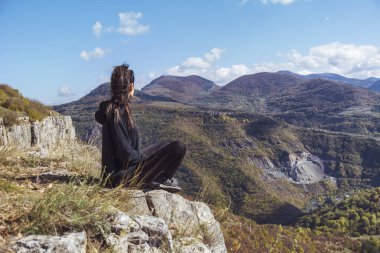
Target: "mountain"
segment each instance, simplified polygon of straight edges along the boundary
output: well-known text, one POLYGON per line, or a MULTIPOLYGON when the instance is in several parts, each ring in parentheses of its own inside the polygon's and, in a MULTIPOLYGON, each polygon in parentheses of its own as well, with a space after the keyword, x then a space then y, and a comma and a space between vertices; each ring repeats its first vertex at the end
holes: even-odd
POLYGON ((354 86, 367 88, 369 87, 376 82, 380 80, 379 78, 372 77, 364 79, 360 79, 344 77, 344 76, 332 73, 324 73, 316 74, 302 75, 298 74, 288 71, 280 71, 276 73, 278 73, 287 74, 306 79, 314 79, 319 78, 343 83, 352 85, 354 86))
POLYGON ((303 111, 308 108, 313 108, 324 113, 332 111, 335 112, 341 112, 353 106, 372 106, 380 103, 380 94, 375 93, 366 89, 323 79, 314 79, 306 80, 297 76, 280 73, 268 73, 264 72, 251 75, 245 75, 234 80, 217 90, 212 92, 207 96, 197 100, 197 104, 210 104, 214 107, 221 107, 255 111, 272 112, 303 111))
POLYGON ((332 131, 340 131, 364 134, 371 133, 375 135, 380 135, 378 124, 380 117, 380 94, 366 89, 350 85, 323 79, 305 79, 292 75, 281 73, 259 73, 251 75, 245 75, 234 80, 217 90, 202 98, 195 99, 193 103, 200 106, 208 106, 216 109, 221 108, 233 110, 239 110, 269 114, 285 120, 291 124, 301 125, 307 127, 316 127, 332 131))
POLYGON ((211 81, 196 75, 193 75, 184 77, 176 76, 162 76, 152 81, 141 89, 145 94, 156 95, 167 97, 175 100, 184 102, 189 101, 197 97, 200 97, 209 94, 210 92, 219 88, 216 84, 211 81))
POLYGON ((380 92, 380 80, 376 82, 371 85, 368 89, 375 91, 380 92))
MULTIPOLYGON (((86 135, 89 130, 89 126, 94 125, 94 114, 98 107, 101 101, 105 100, 110 99, 111 95, 110 87, 110 83, 108 82, 100 85, 96 88, 83 97, 75 101, 59 105, 52 106, 54 110, 65 115, 70 115, 75 123, 75 127, 77 132, 82 138, 86 135)), ((168 97, 161 96, 157 95, 150 95, 143 92, 139 90, 135 89, 134 97, 132 98, 133 102, 137 104, 141 103, 145 104, 151 104, 158 103, 162 106, 171 106, 180 107, 184 105, 179 104, 174 100, 168 97)))

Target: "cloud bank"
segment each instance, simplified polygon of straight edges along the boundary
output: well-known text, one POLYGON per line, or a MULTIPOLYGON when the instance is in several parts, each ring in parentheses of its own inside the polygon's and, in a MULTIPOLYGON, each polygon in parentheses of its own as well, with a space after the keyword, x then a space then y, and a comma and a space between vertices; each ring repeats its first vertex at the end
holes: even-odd
POLYGON ((240 76, 248 74, 252 74, 260 72, 273 72, 281 70, 288 70, 300 74, 323 73, 334 73, 354 78, 380 77, 380 47, 373 45, 366 45, 346 44, 339 42, 332 42, 334 43, 325 44, 309 48, 307 53, 303 54, 294 49, 289 52, 280 54, 280 58, 278 62, 266 62, 256 63, 250 66, 242 64, 235 64, 228 66, 216 66, 215 62, 220 59, 226 49, 214 48, 209 52, 205 53, 203 57, 192 56, 186 59, 180 64, 166 69, 165 74, 182 76, 193 75, 199 75, 209 79, 219 84, 225 84, 240 76))

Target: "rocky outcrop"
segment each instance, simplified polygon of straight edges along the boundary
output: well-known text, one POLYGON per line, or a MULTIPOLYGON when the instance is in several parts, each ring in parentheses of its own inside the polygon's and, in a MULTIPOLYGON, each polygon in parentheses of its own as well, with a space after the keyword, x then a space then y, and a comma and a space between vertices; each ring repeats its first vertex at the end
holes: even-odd
POLYGON ((134 191, 133 196, 134 200, 132 204, 133 208, 129 214, 118 212, 112 222, 112 226, 114 233, 109 236, 107 240, 108 244, 113 248, 113 252, 201 252, 213 252, 217 253, 227 252, 222 232, 219 224, 215 219, 210 209, 205 203, 186 200, 182 196, 161 190, 156 190, 145 193, 141 191, 134 191), (149 215, 135 215, 137 209, 139 213, 149 215))
POLYGON ((146 199, 151 212, 155 216, 162 218, 174 232, 174 240, 178 245, 185 238, 186 241, 192 241, 197 245, 196 248, 201 245, 201 247, 206 246, 210 252, 226 252, 223 235, 219 224, 215 219, 209 208, 205 203, 188 201, 182 197, 176 194, 172 194, 164 191, 152 191, 147 193, 146 194, 146 199))
MULTIPOLYGON (((74 252, 79 253, 85 253, 86 251, 87 237, 85 232, 81 232, 79 233, 70 233, 63 236, 55 236, 37 235, 33 235, 25 237, 11 243, 13 245, 10 247, 14 252, 21 253, 38 253, 49 252, 72 253, 74 252)), ((11 250, 7 252, 12 252, 11 250)))
POLYGON ((20 117, 17 124, 10 126, 6 126, 0 117, 0 146, 14 146, 20 149, 26 149, 32 147, 38 147, 42 149, 48 149, 54 148, 60 145, 73 143, 75 140, 75 130, 70 116, 55 116, 49 116, 40 121, 30 122, 28 117, 20 117))
MULTIPOLYGON (((144 193, 143 191, 135 190, 128 193, 132 195, 131 211, 126 213, 111 207, 108 219, 111 229, 111 233, 106 236, 105 241, 109 250, 116 253, 150 252, 165 253, 163 252, 184 253, 208 252, 223 253, 227 252, 222 232, 219 224, 215 219, 210 209, 205 203, 187 200, 181 196, 161 190, 157 190, 144 193)), ((61 237, 55 236, 28 236, 20 239, 16 238, 10 240, 9 248, 16 252, 86 252, 86 247, 87 241, 85 232, 67 234, 61 237)))
POLYGON ((118 253, 131 252, 173 252, 173 246, 172 235, 167 225, 163 219, 157 217, 147 216, 136 216, 132 217, 122 212, 117 212, 111 224, 111 230, 113 231, 106 240, 107 244, 112 248, 112 252, 118 253))
POLYGON ((290 179, 297 183, 305 184, 314 183, 323 180, 325 176, 323 163, 320 158, 311 154, 307 152, 303 152, 300 154, 293 154, 285 152, 284 153, 282 158, 284 166, 282 170, 290 179))

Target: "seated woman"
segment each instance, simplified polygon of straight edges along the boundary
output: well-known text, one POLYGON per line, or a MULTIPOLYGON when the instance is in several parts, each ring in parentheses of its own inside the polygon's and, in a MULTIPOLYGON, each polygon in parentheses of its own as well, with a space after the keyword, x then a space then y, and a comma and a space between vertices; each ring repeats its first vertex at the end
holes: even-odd
POLYGON ((141 188, 154 188, 158 187, 170 191, 179 191, 181 189, 173 178, 176 171, 183 161, 186 152, 186 148, 184 144, 178 141, 157 145, 144 154, 140 152, 138 130, 134 123, 130 107, 129 108, 130 99, 134 94, 134 72, 130 69, 128 65, 123 64, 115 67, 111 76, 111 99, 101 102, 98 109, 95 114, 96 121, 102 124, 102 179, 106 186, 111 187, 115 187, 121 184, 128 186, 137 186, 141 188))

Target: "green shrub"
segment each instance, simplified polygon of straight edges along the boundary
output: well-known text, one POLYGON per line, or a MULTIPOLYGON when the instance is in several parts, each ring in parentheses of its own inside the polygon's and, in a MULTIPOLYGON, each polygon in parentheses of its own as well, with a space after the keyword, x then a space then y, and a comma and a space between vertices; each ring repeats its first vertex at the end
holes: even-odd
POLYGON ((49 115, 50 108, 37 101, 25 98, 21 94, 18 90, 14 89, 7 85, 3 84, 0 87, 0 104, 1 106, 13 111, 18 112, 26 113, 27 116, 33 121, 37 120, 41 120, 45 117, 49 115))
POLYGON ((8 96, 3 90, 0 90, 0 106, 7 100, 8 96))
POLYGON ((380 253, 380 240, 372 239, 368 240, 367 240, 362 243, 361 250, 362 253, 380 253))

